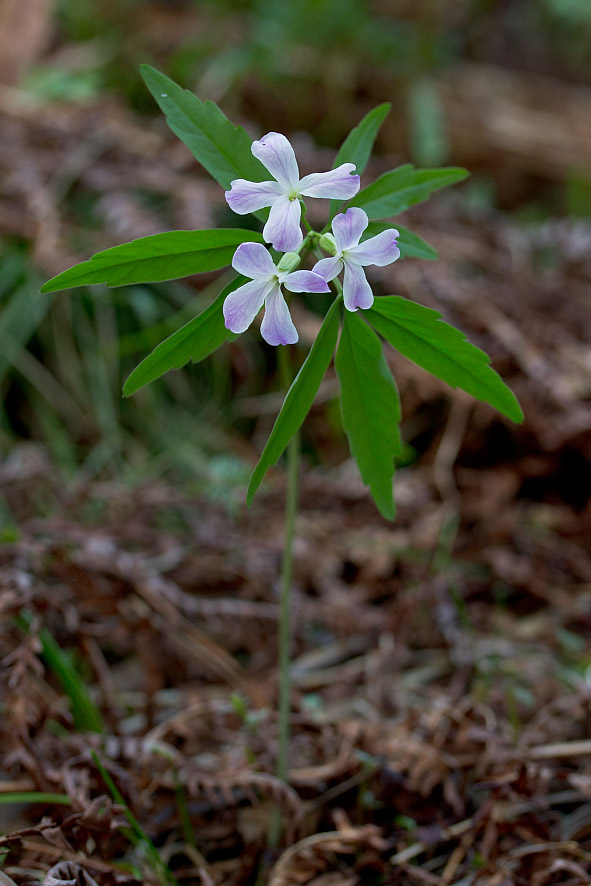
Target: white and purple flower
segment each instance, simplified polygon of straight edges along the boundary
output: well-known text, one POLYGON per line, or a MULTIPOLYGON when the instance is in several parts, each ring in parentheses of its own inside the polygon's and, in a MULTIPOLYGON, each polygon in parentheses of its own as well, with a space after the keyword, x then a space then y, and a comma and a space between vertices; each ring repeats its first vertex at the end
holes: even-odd
POLYGON ((301 207, 299 200, 300 196, 346 200, 355 195, 360 188, 360 177, 354 173, 355 164, 346 163, 329 172, 309 174, 300 179, 298 166, 293 148, 285 136, 276 132, 271 132, 251 144, 252 151, 277 181, 252 182, 242 179, 232 181, 230 190, 225 193, 226 200, 231 209, 238 214, 247 214, 271 206, 269 217, 263 229, 263 236, 277 251, 286 252, 297 250, 304 239, 300 227, 301 207))
MULTIPOLYGON (((227 295, 223 305, 225 327, 235 333, 244 332, 251 324, 264 304, 265 312, 261 326, 261 335, 271 345, 295 344, 298 340, 298 333, 292 321, 288 307, 281 290, 281 285, 293 292, 328 292, 329 288, 325 279, 316 273, 304 270, 295 271, 283 270, 275 265, 267 249, 261 243, 247 242, 238 246, 232 260, 232 267, 239 273, 252 279, 227 295)), ((294 256, 294 262, 299 261, 299 256, 294 256)))
POLYGON ((359 240, 369 223, 368 215, 361 208, 351 207, 345 213, 335 216, 332 227, 334 237, 327 240, 334 250, 334 256, 323 259, 317 262, 313 269, 314 273, 321 275, 326 281, 334 280, 344 266, 343 296, 345 307, 350 311, 370 308, 373 303, 374 296, 363 269, 366 265, 384 266, 393 262, 401 255, 396 241, 400 233, 395 229, 386 230, 360 244, 359 240))

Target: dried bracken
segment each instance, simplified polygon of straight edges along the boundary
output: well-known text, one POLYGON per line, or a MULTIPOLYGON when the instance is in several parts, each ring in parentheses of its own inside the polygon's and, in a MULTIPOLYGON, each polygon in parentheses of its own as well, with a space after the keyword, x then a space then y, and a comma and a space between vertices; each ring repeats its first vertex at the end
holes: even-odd
MULTIPOLYGON (((482 886, 581 886, 591 878, 591 691, 589 682, 591 401, 588 312, 591 229, 587 223, 550 223, 528 231, 496 213, 466 209, 452 199, 412 212, 412 228, 441 250, 442 260, 432 265, 401 261, 378 273, 384 291, 401 292, 440 310, 487 350, 524 405, 526 424, 516 430, 405 362, 395 366, 404 408, 404 438, 423 454, 417 464, 397 477, 398 520, 391 526, 381 521, 351 465, 306 471, 302 484, 294 596, 293 729, 289 787, 275 779, 277 574, 282 542, 283 478, 275 472, 252 512, 231 514, 220 505, 155 482, 134 488, 84 480, 64 489, 46 453, 31 443, 15 450, 0 466, 3 496, 20 532, 0 545, 0 794, 62 794, 66 801, 1 806, 0 883, 93 886, 163 882, 170 870, 179 883, 228 886, 258 882, 279 886, 359 886, 370 883, 482 886), (78 730, 69 696, 43 650, 50 635, 78 672, 105 725, 100 734, 78 730), (266 834, 278 809, 284 825, 283 846, 269 851, 266 834), (89 524, 85 504, 101 502, 101 524, 89 524), (551 264, 541 260, 558 242, 560 249, 551 264), (112 796, 105 774, 121 794, 112 796)), ((224 195, 188 170, 186 161, 160 134, 147 134, 118 106, 26 110, 16 93, 0 91, 0 170, 12 168, 17 155, 25 158, 0 195, 0 231, 34 240, 37 260, 52 274, 70 262, 67 221, 59 222, 52 207, 72 185, 104 192, 97 211, 116 220, 121 241, 170 226, 207 227, 224 195), (172 197, 165 223, 134 196, 134 190, 172 197)), ((309 425, 317 447, 338 447, 321 405, 334 393, 328 377, 309 425)), ((269 425, 277 405, 272 397, 247 400, 242 411, 269 425)), ((318 319, 301 309, 296 323, 303 339, 318 319)))
MULTIPOLYGON (((201 501, 224 531, 216 552, 197 534, 152 532, 154 488, 129 490, 99 530, 84 527, 74 502, 62 499, 52 518, 23 517, 20 540, 4 545, 0 554, 3 618, 0 633, 5 714, 0 726, 5 792, 34 790, 68 795, 71 808, 44 803, 21 814, 0 842, 9 874, 22 884, 21 867, 43 871, 60 861, 74 865, 72 879, 90 878, 100 885, 130 881, 119 862, 130 854, 124 809, 111 799, 93 753, 180 882, 244 883, 261 862, 272 809, 281 809, 288 846, 268 875, 271 883, 362 883, 379 873, 394 882, 549 883, 579 884, 591 870, 590 692, 582 668, 586 653, 578 628, 585 616, 586 562, 576 541, 559 546, 560 532, 541 538, 532 520, 512 521, 499 538, 497 521, 479 523, 476 533, 460 526, 455 550, 434 566, 411 555, 418 524, 438 510, 427 466, 411 479, 424 503, 418 512, 401 496, 399 522, 387 531, 360 500, 356 508, 345 508, 350 491, 335 478, 308 477, 302 495, 316 504, 301 514, 301 540, 306 552, 298 568, 291 789, 273 777, 276 726, 272 706, 274 651, 269 639, 275 616, 275 590, 270 580, 281 542, 267 531, 268 513, 280 508, 280 491, 242 523, 201 501), (90 690, 108 725, 104 735, 76 733, 64 691, 42 658, 41 630, 48 630, 64 649, 79 649, 90 690), (253 552, 251 562, 232 572, 228 568, 238 550, 253 552), (509 603, 499 607, 489 589, 502 581, 509 603), (33 614, 28 633, 15 620, 24 607, 33 614), (208 597, 199 596, 201 559, 206 566, 208 597), (239 651, 245 666, 233 663, 239 651)), ((162 507, 189 509, 193 503, 162 487, 157 494, 162 507)), ((132 850, 146 882, 156 876, 132 850)), ((512 505, 534 515, 535 504, 512 505)))

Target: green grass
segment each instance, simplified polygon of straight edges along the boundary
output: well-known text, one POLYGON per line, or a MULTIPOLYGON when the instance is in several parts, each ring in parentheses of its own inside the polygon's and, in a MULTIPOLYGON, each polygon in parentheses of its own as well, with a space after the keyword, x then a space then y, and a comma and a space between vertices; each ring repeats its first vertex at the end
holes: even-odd
POLYGON ((133 813, 105 767, 93 750, 92 757, 115 803, 121 806, 124 814, 130 826, 125 833, 140 855, 148 864, 157 877, 161 886, 177 886, 177 882, 169 868, 162 860, 157 848, 145 831, 133 813))
POLYGON ((122 384, 136 364, 164 337, 180 327, 212 301, 220 285, 215 283, 200 293, 179 282, 109 289, 101 286, 82 288, 56 295, 40 295, 41 276, 28 266, 25 252, 6 244, 0 258, 4 272, 0 277, 0 388, 3 403, 0 413, 0 448, 7 452, 21 439, 43 443, 62 478, 76 480, 81 469, 87 479, 117 475, 122 481, 133 484, 160 476, 187 481, 218 496, 224 475, 210 470, 211 459, 228 454, 229 444, 226 430, 234 419, 230 394, 231 376, 225 351, 203 363, 170 373, 129 399, 122 398, 122 384))
POLYGON ((66 795, 53 793, 29 791, 20 792, 0 793, 0 805, 31 804, 64 805, 71 805, 71 798, 66 795))
MULTIPOLYGON (((100 711, 94 703, 84 682, 76 670, 68 653, 61 648, 51 634, 46 628, 42 628, 38 634, 41 645, 41 654, 47 666, 56 676, 69 700, 76 729, 81 732, 103 732, 104 724, 100 711)), ((22 610, 16 621, 20 628, 28 633, 33 622, 33 616, 28 610, 22 610)))

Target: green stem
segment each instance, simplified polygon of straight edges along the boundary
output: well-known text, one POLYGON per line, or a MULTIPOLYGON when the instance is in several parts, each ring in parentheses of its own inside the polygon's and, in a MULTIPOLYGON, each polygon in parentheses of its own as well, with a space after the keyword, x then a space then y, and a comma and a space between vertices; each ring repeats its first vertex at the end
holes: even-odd
MULTIPOLYGON (((293 568, 293 548, 297 510, 300 443, 298 432, 291 439, 287 448, 287 470, 288 482, 285 506, 284 546, 281 568, 280 603, 278 634, 279 689, 278 708, 278 743, 276 769, 276 776, 287 783, 288 771, 288 758, 290 731, 290 691, 291 687, 290 670, 291 661, 290 656, 291 635, 290 618, 290 604, 293 568)), ((292 371, 288 347, 278 347, 279 370, 283 388, 287 393, 292 381, 292 371)), ((283 828, 280 810, 276 807, 271 822, 268 838, 270 846, 278 847, 283 828)))
MULTIPOLYGON (((297 509, 300 442, 299 434, 295 434, 288 445, 287 452, 287 468, 288 482, 285 507, 284 546, 281 570, 280 607, 278 643, 279 655, 278 751, 276 773, 280 779, 287 782, 288 764, 290 698, 290 648, 291 640, 290 617, 290 604, 293 568, 293 547, 297 509)), ((289 349, 281 346, 278 350, 279 367, 282 385, 286 393, 291 385, 292 375, 289 349)))
POLYGON ((308 233, 314 233, 307 219, 307 209, 305 204, 303 200, 300 200, 301 210, 301 220, 306 228, 308 233))

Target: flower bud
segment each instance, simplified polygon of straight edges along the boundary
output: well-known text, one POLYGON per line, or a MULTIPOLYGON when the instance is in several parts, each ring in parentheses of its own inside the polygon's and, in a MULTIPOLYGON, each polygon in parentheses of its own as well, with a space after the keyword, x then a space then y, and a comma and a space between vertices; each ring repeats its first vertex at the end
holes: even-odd
POLYGON ((298 253, 294 252, 286 252, 280 260, 277 266, 278 271, 286 273, 290 273, 296 269, 300 263, 300 257, 298 253))
POLYGON ((337 252, 336 242, 333 235, 329 233, 325 233, 321 235, 319 240, 319 244, 322 249, 327 252, 334 256, 337 252))

